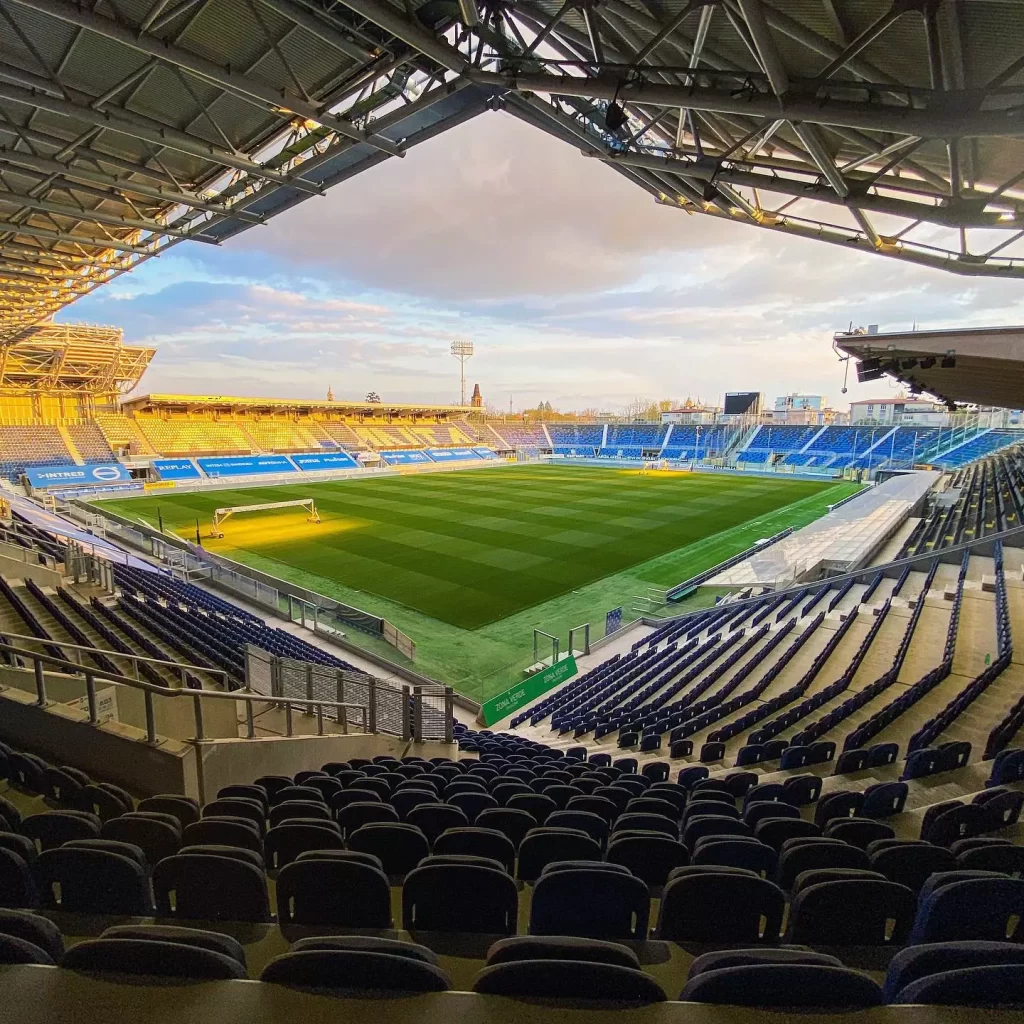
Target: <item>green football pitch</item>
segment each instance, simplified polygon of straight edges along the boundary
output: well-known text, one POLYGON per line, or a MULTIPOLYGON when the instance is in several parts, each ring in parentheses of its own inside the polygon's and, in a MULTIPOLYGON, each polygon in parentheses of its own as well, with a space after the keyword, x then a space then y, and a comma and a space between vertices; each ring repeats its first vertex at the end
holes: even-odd
POLYGON ((230 558, 389 619, 418 643, 417 667, 476 697, 503 689, 500 666, 521 657, 531 643, 534 626, 557 634, 588 620, 594 624, 593 636, 602 636, 604 611, 622 605, 628 621, 631 599, 651 588, 665 589, 788 525, 799 526, 817 517, 857 485, 729 474, 657 472, 645 476, 633 469, 532 464, 455 472, 175 494, 170 493, 98 503, 116 514, 194 538, 198 519, 204 545, 230 558), (312 525, 298 508, 228 518, 222 539, 209 537, 214 508, 313 497, 322 521, 312 525))

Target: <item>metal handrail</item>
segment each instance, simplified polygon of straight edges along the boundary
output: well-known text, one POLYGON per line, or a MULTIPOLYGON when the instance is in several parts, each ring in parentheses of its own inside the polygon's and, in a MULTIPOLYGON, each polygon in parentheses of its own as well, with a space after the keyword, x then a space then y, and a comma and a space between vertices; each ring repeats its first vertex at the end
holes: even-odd
MULTIPOLYGON (((290 697, 277 697, 254 694, 248 688, 227 692, 210 690, 162 686, 98 669, 93 670, 61 658, 26 650, 0 641, 0 652, 18 656, 32 661, 37 695, 37 705, 43 707, 47 702, 43 664, 84 672, 89 721, 93 725, 99 724, 96 696, 96 679, 144 691, 147 742, 155 745, 158 741, 155 722, 154 694, 171 698, 189 698, 193 699, 196 728, 195 741, 205 740, 202 707, 202 699, 241 701, 246 704, 248 739, 256 738, 253 708, 255 703, 283 705, 286 713, 286 736, 292 736, 292 706, 306 707, 317 714, 318 735, 323 735, 323 711, 325 707, 337 709, 339 722, 347 734, 349 709, 361 711, 361 728, 367 732, 367 708, 357 703, 290 697)), ((37 643, 39 638, 31 637, 37 643)))
MULTIPOLYGON (((230 674, 225 669, 209 666, 200 666, 187 663, 155 658, 102 648, 71 643, 55 638, 45 640, 35 636, 2 632, 8 639, 42 643, 49 643, 64 649, 81 651, 91 655, 98 654, 129 659, 134 662, 142 662, 166 667, 179 672, 203 672, 209 675, 217 675, 229 680, 230 674)), ((84 666, 76 665, 80 671, 84 666)))

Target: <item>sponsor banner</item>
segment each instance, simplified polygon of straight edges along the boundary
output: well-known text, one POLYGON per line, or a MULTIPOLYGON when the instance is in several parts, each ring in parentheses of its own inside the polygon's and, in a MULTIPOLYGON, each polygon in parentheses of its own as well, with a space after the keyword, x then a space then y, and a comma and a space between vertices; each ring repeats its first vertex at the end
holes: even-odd
POLYGON ((425 452, 420 450, 394 450, 396 451, 383 450, 378 453, 387 464, 396 466, 431 463, 431 460, 425 452))
POLYGON ((173 481, 151 481, 143 483, 143 492, 150 492, 164 490, 172 490, 176 488, 176 483, 173 481))
POLYGON ((196 459, 204 472, 211 477, 236 476, 266 474, 295 473, 295 467, 287 457, 282 455, 265 455, 259 456, 210 457, 196 459))
POLYGON ((431 448, 426 450, 426 454, 434 461, 437 462, 469 460, 480 457, 470 448, 431 448))
POLYGON ((153 461, 152 466, 162 480, 176 480, 199 479, 201 475, 191 459, 161 459, 153 461))
POLYGON ((578 670, 574 656, 568 656, 482 704, 479 718, 486 727, 501 720, 556 686, 576 675, 578 670))
POLYGON ((292 462, 301 470, 308 472, 358 468, 358 463, 346 452, 332 452, 330 453, 317 453, 295 454, 290 456, 292 462))
POLYGON ((485 447, 473 447, 473 452, 480 457, 486 459, 495 459, 499 456, 492 449, 485 447))
POLYGON ((622 608, 621 607, 608 611, 606 615, 605 636, 609 636, 619 630, 622 624, 622 608))
POLYGON ((128 470, 123 466, 116 464, 98 464, 79 466, 73 465, 53 466, 25 469, 30 485, 37 488, 46 488, 89 485, 94 486, 107 485, 130 482, 132 478, 128 470))

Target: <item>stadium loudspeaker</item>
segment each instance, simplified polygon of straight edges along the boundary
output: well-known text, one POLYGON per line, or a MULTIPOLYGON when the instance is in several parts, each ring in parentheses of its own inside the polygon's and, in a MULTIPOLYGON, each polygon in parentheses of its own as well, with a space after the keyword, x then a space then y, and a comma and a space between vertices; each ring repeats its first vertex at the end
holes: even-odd
POLYGON ((624 110, 621 104, 614 101, 609 104, 606 113, 606 128, 611 132, 616 132, 624 125, 626 118, 624 110))

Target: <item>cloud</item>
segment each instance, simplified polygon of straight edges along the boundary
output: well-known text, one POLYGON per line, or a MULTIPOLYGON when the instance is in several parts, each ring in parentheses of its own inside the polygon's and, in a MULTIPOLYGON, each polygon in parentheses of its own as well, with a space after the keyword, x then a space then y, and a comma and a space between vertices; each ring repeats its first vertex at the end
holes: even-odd
POLYGON ((311 198, 266 227, 243 234, 237 244, 320 275, 341 275, 358 284, 447 301, 592 291, 627 283, 656 263, 661 253, 683 246, 714 244, 729 235, 729 227, 659 208, 653 197, 601 162, 587 159, 563 143, 505 113, 488 113, 410 150, 403 160, 391 160, 333 189, 324 199, 311 198))

